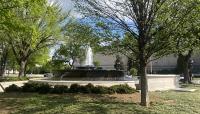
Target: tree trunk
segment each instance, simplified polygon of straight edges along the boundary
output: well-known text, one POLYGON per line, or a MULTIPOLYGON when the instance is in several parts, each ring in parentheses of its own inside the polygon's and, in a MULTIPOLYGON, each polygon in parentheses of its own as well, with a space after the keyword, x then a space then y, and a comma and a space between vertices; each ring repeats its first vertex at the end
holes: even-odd
POLYGON ((192 53, 192 50, 190 50, 187 55, 184 56, 184 62, 183 60, 184 64, 183 66, 184 66, 183 70, 184 78, 184 83, 189 84, 187 83, 191 83, 190 74, 190 70, 189 66, 192 53))
POLYGON ((188 61, 184 61, 183 76, 184 74, 184 83, 188 84, 189 82, 189 72, 188 65, 188 61))
POLYGON ((20 63, 20 67, 18 77, 25 76, 26 65, 27 61, 26 60, 22 60, 20 63))
POLYGON ((141 75, 140 79, 141 93, 141 105, 143 106, 147 106, 148 108, 149 104, 149 100, 148 89, 147 77, 146 68, 146 62, 144 58, 140 58, 140 69, 139 67, 140 73, 140 77, 141 75))
POLYGON ((6 49, 4 49, 2 55, 0 63, 0 76, 4 76, 6 68, 6 65, 8 57, 8 50, 6 49))
MULTIPOLYGON (((141 105, 144 106, 148 107, 149 105, 149 100, 148 89, 147 74, 146 70, 147 62, 148 59, 145 54, 146 54, 145 50, 146 42, 147 37, 145 36, 145 32, 144 30, 140 30, 138 43, 139 45, 139 66, 140 80, 141 96, 141 105)), ((141 25, 143 25, 142 23, 141 25)), ((144 28, 143 26, 142 28, 144 28)))

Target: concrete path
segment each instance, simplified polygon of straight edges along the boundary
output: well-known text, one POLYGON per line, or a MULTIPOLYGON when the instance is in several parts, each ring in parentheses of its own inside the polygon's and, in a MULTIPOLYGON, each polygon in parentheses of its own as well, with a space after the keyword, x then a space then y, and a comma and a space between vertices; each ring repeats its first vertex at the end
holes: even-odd
POLYGON ((200 80, 192 80, 192 83, 196 84, 200 84, 200 80))
POLYGON ((0 82, 0 92, 4 92, 4 89, 9 86, 13 84, 14 84, 20 87, 24 85, 24 83, 27 83, 28 81, 29 80, 25 81, 18 81, 4 82, 0 82))
POLYGON ((192 92, 196 91, 196 89, 184 88, 178 88, 174 89, 175 91, 184 92, 192 92))

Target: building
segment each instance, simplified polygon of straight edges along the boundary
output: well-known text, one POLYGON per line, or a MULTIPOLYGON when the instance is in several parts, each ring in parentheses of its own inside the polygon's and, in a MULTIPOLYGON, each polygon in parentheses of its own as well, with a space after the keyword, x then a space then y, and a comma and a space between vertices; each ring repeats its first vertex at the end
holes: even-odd
MULTIPOLYGON (((174 74, 176 69, 177 61, 178 56, 173 54, 161 58, 157 60, 155 60, 151 62, 147 65, 147 72, 149 73, 153 73, 170 74, 174 74)), ((94 61, 98 61, 100 63, 100 67, 101 67, 105 69, 114 69, 115 59, 116 61, 116 55, 108 55, 98 54, 94 54, 94 61)), ((192 57, 193 61, 194 59, 193 69, 193 73, 200 73, 200 58, 199 54, 194 54, 192 57)), ((124 68, 127 69, 128 65, 127 66, 128 60, 129 59, 125 56, 121 56, 124 64, 124 68)))

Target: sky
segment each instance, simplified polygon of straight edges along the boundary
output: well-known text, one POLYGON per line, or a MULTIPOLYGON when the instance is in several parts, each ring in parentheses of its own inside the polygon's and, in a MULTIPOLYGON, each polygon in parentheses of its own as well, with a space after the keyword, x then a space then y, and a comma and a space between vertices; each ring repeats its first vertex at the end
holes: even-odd
POLYGON ((71 15, 76 18, 80 17, 80 13, 79 15, 75 10, 74 6, 74 2, 70 0, 49 0, 51 3, 52 1, 58 3, 64 12, 65 11, 70 11, 71 9, 71 15))
MULTIPOLYGON (((63 11, 67 11, 66 12, 71 10, 71 15, 76 18, 80 17, 80 14, 79 14, 75 11, 74 4, 71 0, 49 0, 50 4, 51 2, 55 2, 59 4, 63 11)), ((55 51, 56 47, 53 47, 50 51, 50 56, 54 56, 53 55, 55 51)))

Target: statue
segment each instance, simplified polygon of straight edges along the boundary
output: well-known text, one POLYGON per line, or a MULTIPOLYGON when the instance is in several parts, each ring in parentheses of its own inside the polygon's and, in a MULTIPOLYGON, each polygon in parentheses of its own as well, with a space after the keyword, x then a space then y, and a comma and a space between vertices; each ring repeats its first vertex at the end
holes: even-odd
POLYGON ((118 54, 116 57, 115 65, 114 63, 114 68, 117 70, 124 70, 124 65, 122 59, 118 54))

